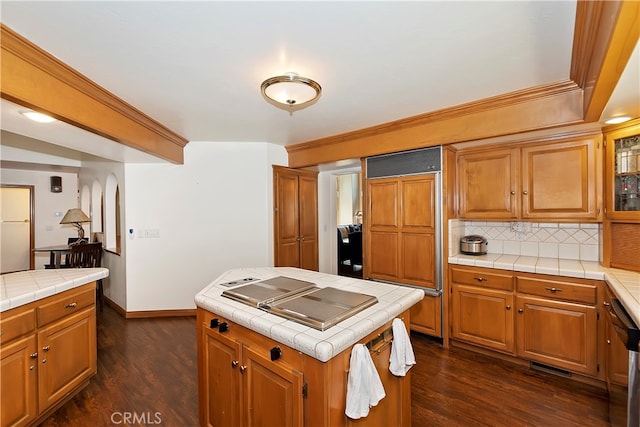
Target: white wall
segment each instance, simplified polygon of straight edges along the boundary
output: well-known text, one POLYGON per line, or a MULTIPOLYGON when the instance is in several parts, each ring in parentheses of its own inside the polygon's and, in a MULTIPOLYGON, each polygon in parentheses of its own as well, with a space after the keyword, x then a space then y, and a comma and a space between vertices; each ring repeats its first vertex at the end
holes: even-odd
MULTIPOLYGON (((25 185, 34 185, 34 219, 35 247, 65 244, 69 237, 77 237, 77 231, 72 225, 61 225, 60 221, 68 209, 79 207, 78 200, 78 177, 77 173, 41 171, 2 168, 0 172, 0 180, 2 184, 25 185), (50 177, 55 175, 62 177, 62 193, 54 193, 50 192, 50 177)), ((35 253, 35 269, 42 269, 49 261, 49 253, 35 253)))
POLYGON ((195 308, 194 295, 223 272, 231 268, 265 266, 273 265, 272 164, 286 165, 287 156, 285 148, 264 143, 244 143, 190 142, 184 149, 184 165, 156 164, 125 164, 126 192, 120 194, 126 208, 124 232, 134 229, 133 238, 126 237, 126 311, 184 309, 195 308), (147 232, 159 232, 159 238, 146 237, 147 232))

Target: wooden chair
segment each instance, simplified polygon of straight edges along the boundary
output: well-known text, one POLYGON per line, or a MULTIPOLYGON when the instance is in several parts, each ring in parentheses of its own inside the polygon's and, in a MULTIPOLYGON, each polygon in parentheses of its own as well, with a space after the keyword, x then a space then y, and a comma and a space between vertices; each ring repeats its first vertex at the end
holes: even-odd
MULTIPOLYGON (((93 268, 101 266, 102 250, 102 243, 90 243, 78 244, 71 246, 71 252, 69 255, 69 263, 71 268, 93 268)), ((101 312, 103 308, 103 285, 101 279, 97 281, 97 293, 100 310, 101 312)))

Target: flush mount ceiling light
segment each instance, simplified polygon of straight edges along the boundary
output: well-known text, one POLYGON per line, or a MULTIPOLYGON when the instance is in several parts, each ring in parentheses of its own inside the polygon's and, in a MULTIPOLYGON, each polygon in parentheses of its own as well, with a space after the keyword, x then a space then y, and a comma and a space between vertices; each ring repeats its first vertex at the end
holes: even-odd
POLYGON ((615 117, 605 121, 606 124, 618 124, 623 123, 627 121, 631 120, 631 117, 625 116, 618 116, 620 117, 615 117))
POLYGON ((313 80, 305 77, 302 77, 295 73, 291 72, 284 75, 273 77, 266 80, 261 84, 261 92, 270 103, 288 110, 297 109, 303 106, 307 106, 319 98, 321 91, 321 86, 313 80))
POLYGON ((20 113, 31 120, 41 123, 50 123, 56 121, 56 119, 47 115, 38 112, 32 111, 22 111, 20 113))

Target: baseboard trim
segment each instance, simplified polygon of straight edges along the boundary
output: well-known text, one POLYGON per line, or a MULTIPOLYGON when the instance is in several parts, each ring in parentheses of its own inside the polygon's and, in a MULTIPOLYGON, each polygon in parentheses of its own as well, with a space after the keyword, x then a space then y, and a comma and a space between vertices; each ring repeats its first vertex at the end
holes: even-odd
POLYGON ((196 309, 161 310, 135 311, 128 312, 119 305, 105 296, 104 299, 105 304, 106 304, 112 308, 119 314, 126 319, 147 318, 178 317, 196 317, 196 309))

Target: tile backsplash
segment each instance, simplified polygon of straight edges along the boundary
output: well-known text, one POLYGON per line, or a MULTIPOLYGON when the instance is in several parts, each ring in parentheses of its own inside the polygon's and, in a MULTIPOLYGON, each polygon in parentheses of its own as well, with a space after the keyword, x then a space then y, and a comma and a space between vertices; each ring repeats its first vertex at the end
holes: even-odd
POLYGON ((449 220, 449 256, 455 256, 459 254, 459 239, 466 235, 480 235, 486 238, 488 242, 488 253, 551 258, 557 258, 587 261, 601 261, 601 247, 600 243, 602 230, 601 224, 593 223, 544 223, 522 222, 496 222, 455 220, 449 220))

